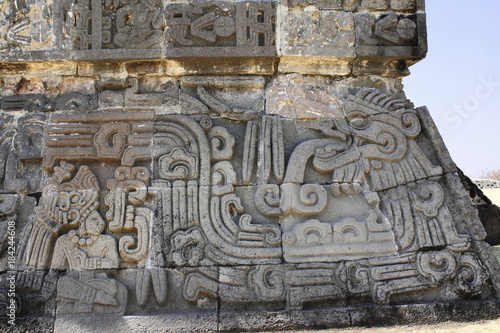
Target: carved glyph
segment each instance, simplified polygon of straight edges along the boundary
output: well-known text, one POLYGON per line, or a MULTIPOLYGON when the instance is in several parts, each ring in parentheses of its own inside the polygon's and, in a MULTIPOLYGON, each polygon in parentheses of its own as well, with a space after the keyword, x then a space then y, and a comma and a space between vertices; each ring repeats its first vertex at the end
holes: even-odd
POLYGON ((415 39, 417 36, 417 23, 408 17, 399 17, 396 13, 392 13, 382 18, 377 19, 375 15, 368 13, 355 14, 356 26, 356 37, 360 42, 360 44, 377 46, 378 45, 410 45, 415 43, 415 39))
POLYGON ((57 114, 52 117, 52 123, 47 127, 45 141, 46 146, 43 166, 50 169, 61 159, 70 160, 80 160, 95 161, 101 158, 113 160, 121 160, 123 165, 132 166, 138 160, 150 159, 151 154, 146 147, 152 144, 151 122, 154 114, 147 112, 130 112, 118 115, 115 111, 101 114, 92 113, 88 114, 73 114, 69 115, 57 114), (122 120, 116 123, 116 119, 122 120))
POLYGON ((124 236, 120 238, 119 245, 120 258, 124 261, 138 263, 141 267, 145 266, 149 247, 150 229, 152 217, 152 211, 142 206, 147 196, 147 185, 150 175, 149 170, 143 167, 136 167, 132 168, 123 166, 116 169, 115 174, 115 178, 108 181, 107 185, 110 192, 106 197, 106 203, 110 208, 106 216, 109 222, 108 229, 114 232, 132 232, 136 233, 137 241, 131 236, 124 236))
POLYGON ((115 1, 111 4, 111 1, 107 1, 112 6, 116 12, 116 26, 117 32, 113 37, 113 44, 122 48, 151 48, 159 45, 163 39, 162 29, 163 25, 163 18, 160 3, 152 1, 115 1))

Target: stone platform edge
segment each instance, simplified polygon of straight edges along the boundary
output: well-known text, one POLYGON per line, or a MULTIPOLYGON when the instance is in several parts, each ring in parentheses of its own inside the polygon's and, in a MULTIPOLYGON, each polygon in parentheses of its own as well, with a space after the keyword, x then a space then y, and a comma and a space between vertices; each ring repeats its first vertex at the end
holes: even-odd
MULTIPOLYGON (((28 331, 45 332, 70 332, 74 333, 87 332, 210 332, 281 331, 333 329, 355 327, 386 327, 402 325, 431 325, 446 322, 471 322, 485 320, 493 320, 500 317, 500 300, 475 300, 446 303, 423 303, 377 306, 373 305, 365 306, 295 311, 244 312, 236 313, 222 312, 218 313, 178 314, 142 316, 85 316, 79 317, 57 316, 54 321, 53 317, 37 318, 17 317, 15 326, 10 326, 8 332, 24 332, 28 331)), ((5 318, 0 318, 1 327, 7 327, 5 318)))

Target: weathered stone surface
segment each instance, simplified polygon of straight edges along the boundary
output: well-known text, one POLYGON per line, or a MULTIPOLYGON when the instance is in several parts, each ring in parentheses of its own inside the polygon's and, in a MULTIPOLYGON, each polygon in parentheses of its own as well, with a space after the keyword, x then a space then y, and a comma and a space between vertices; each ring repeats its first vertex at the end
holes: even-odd
POLYGON ((500 207, 492 203, 492 202, 482 191, 482 189, 493 188, 498 188, 499 181, 487 179, 476 179, 472 180, 468 177, 458 168, 458 173, 461 182, 465 189, 468 193, 473 205, 477 209, 479 217, 487 235, 485 239, 486 242, 491 245, 496 245, 500 244, 500 207))
POLYGON ((115 317, 96 317, 64 318, 56 318, 54 325, 54 331, 59 332, 71 331, 78 332, 85 332, 102 330, 108 332, 138 332, 136 331, 151 332, 159 331, 166 332, 184 332, 188 331, 195 332, 217 332, 218 323, 216 314, 202 314, 194 315, 178 314, 169 316, 137 316, 115 317))
POLYGON ((30 317, 16 319, 16 325, 12 327, 7 320, 9 318, 0 317, 0 326, 7 332, 19 333, 28 332, 36 332, 45 333, 54 332, 54 318, 28 318, 30 317))

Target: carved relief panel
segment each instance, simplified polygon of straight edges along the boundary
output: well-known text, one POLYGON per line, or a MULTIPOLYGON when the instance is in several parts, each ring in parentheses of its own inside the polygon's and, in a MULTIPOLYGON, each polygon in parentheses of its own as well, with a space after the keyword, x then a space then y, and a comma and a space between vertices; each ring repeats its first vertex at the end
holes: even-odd
POLYGON ((94 0, 68 1, 55 5, 62 16, 58 18, 62 23, 63 48, 79 50, 103 49, 157 49, 172 47, 213 46, 217 47, 236 46, 275 46, 275 37, 276 4, 272 2, 235 2, 167 3, 165 7, 161 1, 143 0, 139 1, 123 0, 112 0, 99 3, 94 0))
MULTIPOLYGON (((401 77, 407 74, 407 67, 424 56, 426 50, 424 0, 161 1, 157 0, 14 0, 0 3, 0 310, 7 313, 9 280, 15 281, 15 315, 45 318, 54 326, 103 314, 109 316, 97 322, 129 321, 118 316, 162 316, 166 328, 175 321, 185 324, 201 320, 223 331, 241 330, 224 322, 224 316, 266 314, 273 310, 278 321, 287 316, 313 322, 327 311, 346 314, 349 325, 355 322, 355 307, 466 300, 496 301, 500 292, 497 260, 484 242, 485 233, 456 175, 456 170, 426 109, 414 107, 402 92, 401 77)), ((265 321, 261 330, 277 329, 265 321)))
MULTIPOLYGON (((422 114, 401 96, 372 89, 343 90, 325 80, 302 78, 263 81, 240 78, 227 84, 246 89, 235 99, 216 78, 190 78, 177 86, 161 85, 165 90, 147 91, 148 81, 130 77, 123 89, 99 91, 100 111, 55 111, 47 121, 42 148, 23 148, 17 160, 39 159, 43 150, 43 167, 47 173, 33 216, 24 233, 18 261, 18 281, 27 292, 38 294, 41 300, 57 300, 57 314, 85 315, 98 313, 119 314, 174 311, 176 305, 192 312, 216 309, 217 301, 225 308, 247 303, 250 308, 264 307, 297 310, 322 302, 335 302, 354 297, 368 297, 376 304, 388 304, 413 291, 421 291, 420 300, 430 299, 439 288, 451 289, 455 298, 492 294, 490 271, 473 247, 482 234, 457 223, 454 203, 446 199, 452 175, 437 164, 434 154, 420 147, 421 140, 431 140, 423 130, 422 114), (172 114, 155 108, 168 102, 180 107, 183 114, 172 114), (120 96, 119 105, 110 105, 112 96, 120 96)), ((37 117, 30 122, 17 124, 20 137, 38 137, 37 117)), ((7 222, 12 217, 11 210, 5 213, 7 222)), ((6 117, 5 129, 12 125, 6 117)))
POLYGON ((140 1, 112 0, 103 2, 102 37, 102 43, 105 48, 122 48, 141 49, 158 48, 162 47, 163 37, 164 21, 161 1, 140 1))
POLYGON ((299 72, 305 74, 317 74, 346 75, 350 73, 381 73, 392 76, 408 75, 404 69, 398 69, 399 61, 405 61, 410 65, 424 56, 426 51, 426 34, 424 0, 406 1, 324 1, 320 0, 296 1, 242 1, 164 2, 157 0, 65 0, 38 4, 27 4, 21 9, 17 5, 5 3, 3 30, 4 42, 0 42, 0 59, 14 63, 20 59, 39 60, 55 59, 61 60, 71 53, 73 60, 79 63, 89 61, 99 67, 99 62, 114 59, 120 62, 154 59, 163 65, 170 63, 167 69, 176 75, 181 73, 213 74, 215 69, 243 74, 283 72, 299 72), (385 70, 364 64, 364 60, 376 63, 392 62, 385 70), (169 62, 178 60, 185 65, 182 70, 169 62), (29 53, 12 53, 7 50, 42 51, 29 53), (304 56, 312 57, 311 63, 307 64, 300 60, 304 56), (200 58, 210 59, 216 66, 196 60, 200 58), (233 63, 235 58, 240 60, 228 69, 227 62, 233 63), (330 63, 327 68, 318 67, 322 63, 330 63), (258 59, 259 65, 249 59, 258 59))
POLYGON ((417 45, 418 39, 417 19, 415 15, 399 15, 395 13, 390 13, 385 16, 378 17, 370 13, 360 13, 354 15, 356 23, 356 36, 360 45, 383 46, 388 46, 397 45, 402 46, 417 45))

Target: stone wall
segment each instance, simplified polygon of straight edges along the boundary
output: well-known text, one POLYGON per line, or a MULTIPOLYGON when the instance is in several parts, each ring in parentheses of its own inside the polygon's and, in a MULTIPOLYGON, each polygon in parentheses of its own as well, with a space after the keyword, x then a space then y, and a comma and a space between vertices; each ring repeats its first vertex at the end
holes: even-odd
POLYGON ((477 209, 480 221, 485 229, 487 235, 485 239, 486 242, 491 245, 500 245, 500 208, 496 205, 484 194, 482 190, 489 189, 497 187, 497 183, 500 183, 499 181, 488 179, 471 179, 464 175, 460 169, 457 169, 457 172, 465 189, 468 193, 475 208, 477 209))
POLYGON ((486 234, 426 107, 415 108, 402 91, 401 77, 408 74, 408 66, 426 56, 425 8, 422 0, 328 0, 173 2, 154 0, 114 0, 8 1, 0 3, 0 111, 0 266, 2 315, 15 312, 16 327, 11 325, 9 316, 2 318, 4 326, 16 330, 92 331, 102 329, 120 331, 214 331, 308 329, 423 320, 419 313, 426 310, 429 320, 443 320, 466 306, 490 309, 462 315, 466 319, 498 315, 498 263, 484 240, 486 234))

